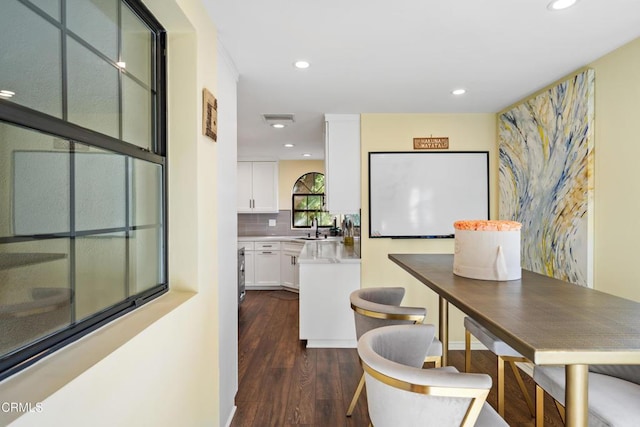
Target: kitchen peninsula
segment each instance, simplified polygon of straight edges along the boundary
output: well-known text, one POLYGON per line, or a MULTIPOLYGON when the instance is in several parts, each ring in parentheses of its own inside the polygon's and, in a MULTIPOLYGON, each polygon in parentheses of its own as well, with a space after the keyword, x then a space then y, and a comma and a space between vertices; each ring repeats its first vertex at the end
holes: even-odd
POLYGON ((299 257, 300 271, 300 281, 299 338, 307 341, 307 348, 355 348, 357 343, 353 315, 349 301, 349 295, 360 287, 360 271, 361 263, 359 242, 357 238, 354 246, 345 246, 342 242, 322 240, 307 241, 299 257))

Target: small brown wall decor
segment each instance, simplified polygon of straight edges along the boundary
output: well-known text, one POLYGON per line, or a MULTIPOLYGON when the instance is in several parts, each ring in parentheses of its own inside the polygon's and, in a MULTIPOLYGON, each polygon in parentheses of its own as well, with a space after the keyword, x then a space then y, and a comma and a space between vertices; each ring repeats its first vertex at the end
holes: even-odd
POLYGON ((217 100, 212 93, 205 88, 203 91, 203 134, 209 137, 215 141, 217 141, 217 108, 218 110, 217 100))
POLYGON ((421 138, 413 138, 413 145, 414 149, 449 149, 449 137, 423 137, 421 138))

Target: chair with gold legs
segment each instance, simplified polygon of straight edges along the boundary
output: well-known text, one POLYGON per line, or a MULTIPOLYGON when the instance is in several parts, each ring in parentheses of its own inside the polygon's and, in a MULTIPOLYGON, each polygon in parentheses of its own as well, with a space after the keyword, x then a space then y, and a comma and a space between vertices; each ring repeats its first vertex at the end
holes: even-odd
POLYGON ((365 333, 358 341, 358 352, 365 373, 369 413, 372 424, 376 427, 419 426, 507 427, 508 425, 486 401, 492 382, 491 377, 486 374, 460 373, 452 366, 430 369, 421 369, 424 357, 435 334, 435 326, 422 324, 413 326, 409 325, 397 325, 378 328, 365 333))
POLYGON ((481 343, 497 356, 497 409, 499 414, 504 417, 505 408, 504 397, 504 391, 505 361, 510 365, 520 389, 526 402, 532 417, 536 416, 534 405, 532 400, 526 388, 518 367, 516 366, 516 362, 528 362, 530 361, 490 332, 471 317, 465 317, 464 321, 465 333, 465 372, 471 372, 471 351, 470 347, 471 335, 475 336, 481 343))
MULTIPOLYGON (((358 339, 365 333, 373 329, 385 326, 405 324, 419 324, 423 322, 426 316, 426 309, 422 307, 404 307, 400 305, 405 293, 405 289, 401 287, 379 287, 375 288, 366 288, 355 291, 350 295, 351 307, 354 311, 354 316, 356 331, 356 335, 358 339)), ((440 367, 442 358, 442 343, 434 336, 429 344, 427 355, 423 362, 433 362, 436 367, 440 367)), ((355 391, 346 415, 351 416, 364 386, 364 373, 355 391)))

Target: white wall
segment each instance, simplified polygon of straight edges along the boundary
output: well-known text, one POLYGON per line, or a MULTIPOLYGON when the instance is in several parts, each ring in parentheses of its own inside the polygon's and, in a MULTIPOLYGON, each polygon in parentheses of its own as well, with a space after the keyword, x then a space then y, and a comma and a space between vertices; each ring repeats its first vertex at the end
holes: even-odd
POLYGON ((218 232, 218 243, 217 247, 219 290, 218 304, 219 320, 219 344, 220 410, 219 417, 220 425, 228 425, 231 421, 229 417, 235 410, 234 398, 238 388, 238 318, 237 295, 237 239, 236 186, 237 132, 237 84, 238 74, 233 63, 222 46, 218 43, 218 87, 217 98, 219 107, 218 116, 218 160, 216 166, 217 175, 216 179, 218 232))
MULTIPOLYGON (((217 32, 200 0, 147 0, 146 4, 168 31, 169 127, 168 199, 169 203, 169 277, 171 292, 58 352, 0 384, 0 401, 13 400, 41 403, 42 411, 23 414, 13 422, 13 426, 63 425, 68 426, 216 426, 231 416, 229 405, 235 394, 231 364, 233 356, 226 353, 236 342, 229 331, 221 332, 222 324, 226 327, 234 322, 231 308, 221 309, 228 294, 220 291, 221 281, 232 280, 233 273, 227 268, 219 268, 218 257, 222 246, 234 254, 236 237, 219 234, 218 225, 223 216, 235 217, 235 203, 230 204, 230 214, 218 200, 218 165, 235 164, 235 149, 217 150, 222 141, 215 143, 201 134, 202 88, 217 94, 217 32), (222 368, 231 370, 221 375, 222 368)), ((226 76, 223 93, 229 94, 232 89, 226 76)), ((0 413, 0 424, 8 424, 7 419, 0 413)), ((227 127, 230 146, 233 137, 227 127)))

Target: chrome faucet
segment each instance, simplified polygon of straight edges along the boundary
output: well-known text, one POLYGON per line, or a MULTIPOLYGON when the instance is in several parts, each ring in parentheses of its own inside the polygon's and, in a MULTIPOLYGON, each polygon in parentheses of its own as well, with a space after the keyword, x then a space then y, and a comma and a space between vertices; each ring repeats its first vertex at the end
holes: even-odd
POLYGON ((318 220, 317 218, 313 218, 312 223, 312 227, 316 226, 315 227, 315 236, 316 240, 318 238, 320 233, 319 232, 319 225, 318 220))

